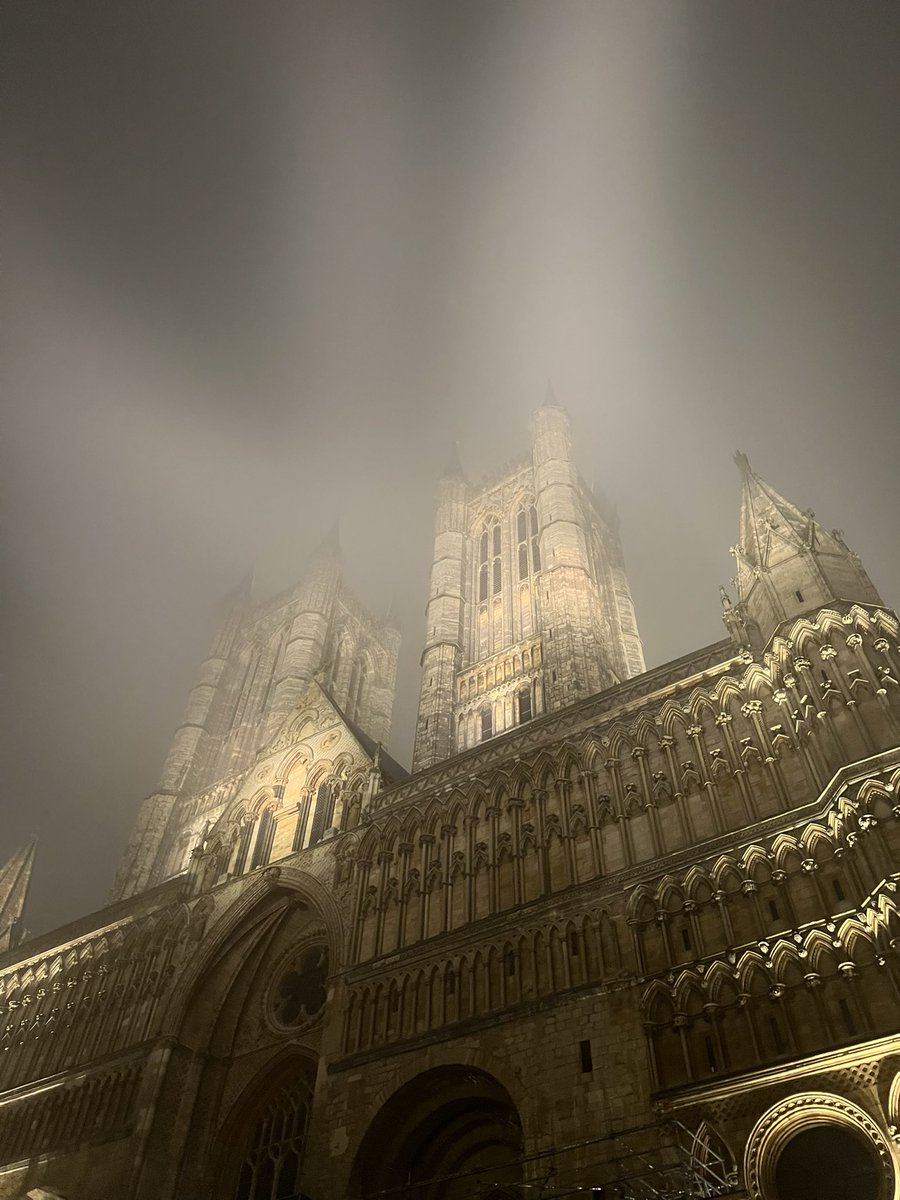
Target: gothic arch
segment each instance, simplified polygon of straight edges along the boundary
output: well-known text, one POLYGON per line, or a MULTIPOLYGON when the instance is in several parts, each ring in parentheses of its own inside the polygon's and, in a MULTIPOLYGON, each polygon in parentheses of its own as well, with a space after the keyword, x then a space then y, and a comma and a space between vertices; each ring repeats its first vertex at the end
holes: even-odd
POLYGON ((253 916, 275 911, 294 895, 321 917, 327 933, 333 971, 344 959, 344 933, 339 908, 333 896, 317 879, 305 872, 286 867, 274 866, 262 870, 245 889, 241 897, 226 910, 208 933, 199 951, 190 961, 171 994, 160 1027, 160 1033, 176 1035, 181 1027, 197 986, 211 967, 217 962, 232 940, 253 916))
POLYGON ((854 1135, 869 1147, 883 1183, 868 1193, 880 1200, 890 1200, 897 1195, 897 1178, 890 1149, 882 1130, 869 1114, 851 1101, 829 1093, 806 1092, 793 1095, 777 1103, 760 1117, 749 1136, 744 1154, 744 1178, 752 1200, 784 1200, 776 1182, 776 1172, 781 1155, 794 1137, 804 1131, 824 1127, 854 1135))
POLYGON ((299 767, 308 768, 313 758, 312 749, 305 745, 300 745, 292 748, 292 750, 284 756, 275 771, 275 780, 279 783, 285 784, 299 767))
POLYGON ((317 1065, 315 1057, 291 1045, 276 1053, 256 1074, 231 1107, 220 1129, 213 1161, 217 1167, 216 1194, 226 1200, 246 1200, 252 1194, 262 1200, 289 1194, 303 1200, 309 1199, 296 1189, 302 1176, 303 1154, 313 1101, 317 1065))
POLYGON ((431 1068, 407 1080, 382 1104, 359 1143, 353 1164, 349 1192, 353 1200, 432 1179, 428 1194, 436 1200, 460 1200, 473 1194, 473 1178, 484 1188, 493 1181, 508 1187, 522 1181, 523 1136, 521 1118, 511 1094, 496 1077, 474 1066, 454 1063, 431 1068))

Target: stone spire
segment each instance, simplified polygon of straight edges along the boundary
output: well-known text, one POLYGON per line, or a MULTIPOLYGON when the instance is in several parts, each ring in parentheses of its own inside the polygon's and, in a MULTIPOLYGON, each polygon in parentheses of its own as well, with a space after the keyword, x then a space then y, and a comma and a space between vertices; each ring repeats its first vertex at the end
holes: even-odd
POLYGON ((342 555, 340 536, 340 518, 336 517, 326 535, 313 550, 309 558, 314 559, 332 558, 340 559, 342 555))
POLYGON ((464 479, 465 477, 460 458, 458 442, 453 441, 450 446, 442 477, 452 479, 464 479))
POLYGON ((22 934, 21 921, 33 865, 37 839, 33 839, 14 854, 0 870, 0 953, 18 944, 22 934))
POLYGON ((811 510, 801 510, 753 471, 746 455, 738 451, 734 458, 743 478, 739 541, 732 551, 736 559, 738 606, 751 624, 757 625, 763 642, 767 641, 782 622, 835 601, 881 604, 881 599, 856 554, 849 549, 838 530, 827 534, 811 510))

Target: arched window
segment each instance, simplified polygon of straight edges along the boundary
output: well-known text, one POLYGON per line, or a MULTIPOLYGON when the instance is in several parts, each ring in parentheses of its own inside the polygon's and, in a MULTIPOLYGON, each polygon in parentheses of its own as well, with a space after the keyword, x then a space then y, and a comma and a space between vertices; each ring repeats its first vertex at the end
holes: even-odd
POLYGON ((271 809, 266 809, 260 814, 256 839, 251 864, 251 869, 267 864, 269 860, 274 839, 275 827, 275 821, 271 809))
POLYGON ((491 706, 489 705, 481 710, 481 741, 490 739, 493 734, 493 719, 491 706))
POLYGON ((500 594, 502 587, 502 536, 500 523, 492 519, 482 532, 479 543, 478 600, 481 602, 487 600, 489 591, 494 595, 500 594))
POLYGON ((531 572, 536 573, 541 570, 537 513, 534 505, 530 505, 527 509, 523 507, 517 514, 516 525, 516 531, 518 547, 518 576, 520 580, 525 579, 531 572))
POLYGON ((245 817, 241 824, 237 852, 234 869, 234 875, 240 875, 245 870, 253 828, 253 822, 249 817, 245 817))
POLYGON ((331 693, 335 695, 346 667, 350 640, 342 635, 337 642, 332 659, 329 684, 331 693))
POLYGON ((238 1169, 237 1183, 229 1191, 234 1200, 302 1200, 300 1189, 304 1154, 312 1097, 312 1075, 307 1069, 300 1077, 281 1086, 270 1099, 245 1136, 242 1159, 238 1169))
POLYGON ((358 720, 362 709, 368 680, 368 660, 364 654, 357 663, 355 674, 354 686, 348 698, 348 709, 351 719, 358 720))
POLYGON ((331 784, 327 781, 320 784, 317 793, 309 842, 310 846, 317 844, 322 838, 327 829, 331 827, 334 808, 334 790, 331 784))
POLYGON ((533 712, 532 694, 530 688, 524 688, 519 691, 517 696, 518 720, 520 724, 532 720, 533 712))

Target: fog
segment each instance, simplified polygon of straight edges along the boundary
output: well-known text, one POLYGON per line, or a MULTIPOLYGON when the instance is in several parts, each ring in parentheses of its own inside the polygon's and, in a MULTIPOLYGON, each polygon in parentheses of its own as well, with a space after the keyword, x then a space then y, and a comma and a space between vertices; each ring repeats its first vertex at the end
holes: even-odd
POLYGON ((471 479, 528 450, 528 419, 551 383, 571 417, 580 469, 616 502, 648 666, 723 637, 717 587, 732 578, 739 498, 736 447, 782 492, 846 534, 890 605, 900 600, 897 546, 900 353, 900 11, 894 6, 814 3, 469 2, 55 4, 34 0, 3 8, 4 563, 2 861, 39 827, 40 844, 26 924, 35 933, 102 905, 141 798, 152 790, 224 595, 253 564, 259 596, 294 582, 310 550, 339 516, 348 581, 376 612, 393 603, 404 633, 391 753, 410 763, 436 480, 455 440, 471 479))

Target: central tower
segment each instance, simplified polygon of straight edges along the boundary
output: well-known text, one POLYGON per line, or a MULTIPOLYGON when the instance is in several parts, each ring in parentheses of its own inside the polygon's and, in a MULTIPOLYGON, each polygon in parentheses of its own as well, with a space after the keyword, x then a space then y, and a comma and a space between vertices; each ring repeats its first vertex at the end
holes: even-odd
POLYGON ((413 771, 420 770, 521 724, 541 713, 557 710, 644 671, 644 661, 614 511, 584 483, 573 463, 568 416, 551 396, 532 420, 532 457, 476 488, 468 484, 455 460, 440 481, 414 758, 413 771))

